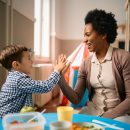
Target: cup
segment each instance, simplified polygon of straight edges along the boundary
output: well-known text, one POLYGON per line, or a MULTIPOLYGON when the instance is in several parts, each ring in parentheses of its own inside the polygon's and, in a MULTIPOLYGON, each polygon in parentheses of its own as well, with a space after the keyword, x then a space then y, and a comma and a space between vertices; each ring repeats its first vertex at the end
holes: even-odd
POLYGON ((57 109, 58 121, 67 121, 72 122, 73 112, 73 108, 69 106, 61 106, 57 107, 57 109))
POLYGON ((65 121, 59 121, 55 122, 52 122, 50 125, 50 130, 71 130, 72 124, 71 122, 65 121))

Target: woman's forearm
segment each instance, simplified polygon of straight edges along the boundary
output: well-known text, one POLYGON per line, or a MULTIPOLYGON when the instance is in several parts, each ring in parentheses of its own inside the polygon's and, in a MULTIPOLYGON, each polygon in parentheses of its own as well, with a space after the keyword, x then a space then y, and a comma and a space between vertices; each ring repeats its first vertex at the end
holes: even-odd
POLYGON ((126 99, 113 109, 110 111, 105 112, 103 115, 103 117, 110 118, 115 118, 123 115, 129 112, 130 112, 130 99, 128 98, 126 99))
POLYGON ((62 76, 59 82, 58 83, 58 84, 60 87, 63 93, 69 100, 71 102, 74 104, 78 104, 80 101, 82 97, 80 97, 78 93, 69 86, 66 82, 63 76, 62 76))

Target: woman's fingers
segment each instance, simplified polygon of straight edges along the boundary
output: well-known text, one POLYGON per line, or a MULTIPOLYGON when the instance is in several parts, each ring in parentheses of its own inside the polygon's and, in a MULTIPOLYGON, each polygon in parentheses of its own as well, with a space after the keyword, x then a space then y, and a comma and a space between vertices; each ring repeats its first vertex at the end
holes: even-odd
POLYGON ((64 62, 66 61, 66 55, 62 54, 58 57, 58 62, 61 62, 59 61, 64 62))

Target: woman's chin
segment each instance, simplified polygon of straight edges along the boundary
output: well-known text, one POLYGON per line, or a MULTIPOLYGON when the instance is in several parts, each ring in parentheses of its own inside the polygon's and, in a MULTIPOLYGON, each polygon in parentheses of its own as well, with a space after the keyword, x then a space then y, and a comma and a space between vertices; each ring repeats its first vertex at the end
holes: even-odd
POLYGON ((91 48, 88 48, 89 52, 93 52, 95 51, 91 48))

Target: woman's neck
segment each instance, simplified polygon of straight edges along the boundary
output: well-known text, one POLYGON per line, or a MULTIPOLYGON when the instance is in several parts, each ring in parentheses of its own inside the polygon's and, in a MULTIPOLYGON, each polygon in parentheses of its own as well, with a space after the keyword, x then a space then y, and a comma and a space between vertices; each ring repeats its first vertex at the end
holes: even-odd
POLYGON ((96 56, 100 63, 102 63, 107 53, 109 46, 109 44, 105 44, 97 53, 96 51, 96 56))

